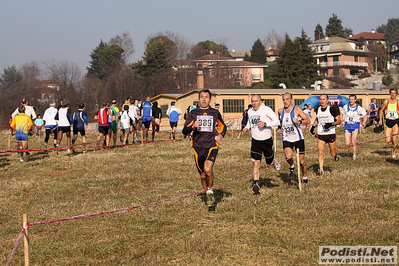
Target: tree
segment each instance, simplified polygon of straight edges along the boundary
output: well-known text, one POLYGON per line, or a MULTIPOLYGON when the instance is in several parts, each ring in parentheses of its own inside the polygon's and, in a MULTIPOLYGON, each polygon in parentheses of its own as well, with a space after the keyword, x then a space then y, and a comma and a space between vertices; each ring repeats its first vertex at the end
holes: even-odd
POLYGON ((376 31, 382 33, 383 33, 386 35, 385 37, 390 46, 391 46, 393 42, 399 39, 399 18, 390 18, 389 20, 388 18, 388 22, 386 25, 384 24, 378 27, 377 27, 376 31))
POLYGON ((176 52, 174 60, 180 59, 181 60, 186 59, 189 52, 193 45, 186 39, 182 36, 176 33, 174 33, 170 31, 163 31, 165 32, 160 32, 155 36, 150 37, 148 40, 152 38, 152 37, 161 36, 166 36, 169 40, 173 41, 176 46, 176 52))
POLYGON ((246 52, 243 59, 245 61, 250 61, 251 59, 251 58, 248 54, 247 52, 246 52))
POLYGON ((260 39, 257 39, 254 43, 250 52, 251 52, 250 60, 251 62, 255 62, 261 64, 265 64, 266 62, 266 50, 260 39))
POLYGON ((310 40, 302 28, 302 33, 300 38, 296 38, 293 42, 287 34, 285 44, 281 49, 277 61, 278 66, 277 67, 275 81, 277 87, 279 83, 284 83, 290 88, 298 88, 303 86, 308 87, 318 79, 316 62, 313 52, 309 46, 310 40))
POLYGON ((150 39, 147 44, 143 59, 145 61, 137 63, 137 74, 143 77, 149 77, 154 76, 160 73, 164 70, 169 68, 172 66, 171 62, 174 57, 175 59, 176 51, 176 46, 168 37, 164 36, 158 36, 150 39))
POLYGON ((333 13, 328 22, 327 27, 326 25, 326 30, 325 32, 328 37, 336 36, 340 37, 345 38, 344 29, 342 25, 342 21, 339 19, 335 13, 333 13))
POLYGON ((109 45, 101 40, 99 45, 94 49, 90 55, 91 59, 89 63, 90 65, 87 69, 87 76, 93 75, 97 77, 102 80, 104 80, 111 74, 117 71, 124 66, 125 62, 123 59, 123 55, 124 51, 120 46, 115 44, 109 45))
POLYGON ((393 84, 393 78, 390 70, 386 70, 383 78, 382 79, 382 84, 385 86, 389 86, 393 84))
POLYGON ((281 49, 281 48, 284 44, 285 39, 284 36, 282 36, 278 35, 274 29, 272 31, 268 33, 267 37, 263 41, 263 43, 266 49, 281 49))
POLYGON ((122 55, 122 59, 126 62, 130 62, 130 58, 131 58, 135 50, 134 49, 133 41, 130 35, 129 31, 125 32, 124 31, 121 35, 117 35, 114 37, 110 39, 109 43, 110 45, 115 44, 122 48, 124 51, 122 55))
POLYGON ((344 30, 344 34, 345 38, 348 38, 353 35, 353 31, 352 28, 349 28, 345 27, 344 30))
POLYGON ((325 38, 323 28, 320 24, 317 24, 315 28, 314 35, 314 39, 315 41, 321 39, 325 38))
POLYGON ((208 54, 212 51, 214 54, 219 53, 223 56, 229 56, 229 52, 227 47, 223 44, 216 44, 215 42, 207 40, 208 41, 203 41, 198 43, 192 47, 190 53, 189 58, 192 59, 198 58, 208 54))
POLYGON ((368 58, 369 56, 369 62, 373 64, 375 63, 375 58, 377 58, 377 66, 374 66, 377 71, 381 71, 385 68, 387 60, 387 50, 383 44, 379 43, 372 43, 367 46, 370 52, 368 58))
POLYGON ((3 74, 1 74, 0 81, 0 88, 2 92, 7 91, 12 89, 18 85, 22 80, 23 79, 22 75, 17 69, 15 65, 13 65, 3 69, 3 74))

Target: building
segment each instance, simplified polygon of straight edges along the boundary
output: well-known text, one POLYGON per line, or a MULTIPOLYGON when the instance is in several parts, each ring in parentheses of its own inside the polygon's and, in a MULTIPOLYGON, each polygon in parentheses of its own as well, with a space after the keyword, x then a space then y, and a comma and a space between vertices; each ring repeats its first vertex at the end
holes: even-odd
POLYGON ((360 40, 359 39, 363 38, 365 40, 366 44, 367 45, 379 43, 383 44, 386 49, 386 45, 385 34, 376 32, 374 29, 370 32, 362 32, 357 34, 350 37, 348 39, 356 42, 360 40))
POLYGON ((276 61, 279 57, 279 50, 277 49, 273 49, 269 48, 266 52, 266 60, 267 62, 271 62, 276 61))
POLYGON ((194 60, 193 61, 198 71, 197 86, 199 88, 209 87, 230 88, 236 85, 247 87, 251 87, 255 82, 264 82, 264 68, 267 68, 267 65, 260 64, 252 62, 237 60, 233 58, 220 56, 220 54, 208 54, 194 60))
MULTIPOLYGON (((211 104, 214 108, 215 102, 220 104, 220 111, 227 125, 238 125, 241 120, 243 112, 251 102, 251 95, 255 94, 259 94, 264 100, 265 105, 269 106, 276 112, 283 107, 282 96, 285 92, 291 92, 296 105, 300 105, 311 96, 320 95, 327 92, 329 96, 333 98, 339 95, 349 97, 350 94, 356 94, 360 104, 367 110, 370 102, 372 98, 376 98, 379 107, 385 99, 387 99, 389 94, 387 90, 382 91, 378 91, 363 89, 348 89, 316 91, 311 90, 295 89, 286 90, 282 89, 211 89, 212 95, 211 104)), ((163 94, 155 96, 150 100, 157 101, 159 106, 163 111, 164 116, 172 101, 176 101, 176 106, 184 112, 188 107, 198 100, 199 89, 179 95, 163 94)), ((184 122, 183 116, 181 116, 178 125, 179 127, 183 126, 184 122)), ((168 129, 168 123, 162 123, 165 130, 168 129)))
POLYGON ((246 55, 251 56, 251 52, 249 51, 239 51, 233 50, 229 52, 231 58, 235 59, 237 61, 244 61, 245 54, 248 54, 246 55))
POLYGON ((326 37, 323 39, 313 41, 310 45, 315 54, 314 56, 317 60, 319 74, 327 78, 323 81, 323 86, 327 88, 333 88, 335 85, 327 77, 332 77, 349 80, 356 79, 358 74, 366 72, 373 72, 373 62, 368 50, 365 46, 360 47, 353 41, 338 37, 326 37))
POLYGON ((391 67, 394 68, 399 69, 399 39, 392 44, 391 49, 389 53, 391 58, 391 63, 392 63, 391 67))

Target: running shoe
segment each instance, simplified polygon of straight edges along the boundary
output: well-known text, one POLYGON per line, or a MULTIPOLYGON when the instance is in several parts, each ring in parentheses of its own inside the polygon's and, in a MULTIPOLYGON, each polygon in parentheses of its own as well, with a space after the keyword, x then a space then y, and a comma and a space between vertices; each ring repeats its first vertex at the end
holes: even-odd
POLYGON ((280 162, 279 164, 275 158, 273 161, 273 164, 276 170, 279 171, 281 170, 281 167, 280 162))
POLYGON ((335 155, 334 159, 336 163, 337 161, 338 163, 339 159, 338 153, 337 155, 335 155))
POLYGON ((317 175, 322 176, 324 175, 324 170, 322 169, 318 169, 317 175))
POLYGON ((357 159, 356 155, 353 155, 353 160, 356 160, 357 159))
POLYGON ((23 163, 24 161, 23 157, 20 157, 20 163, 23 163))
POLYGON ((260 195, 260 189, 259 180, 254 180, 252 189, 253 189, 254 194, 258 195, 259 193, 260 195))
POLYGON ((214 196, 213 192, 207 192, 206 195, 206 204, 209 206, 207 207, 212 207, 215 202, 214 196))
POLYGON ((307 178, 308 177, 303 177, 303 183, 307 185, 309 184, 309 182, 307 178))
POLYGON ((395 159, 396 157, 396 155, 392 155, 392 159, 395 159))
POLYGON ((289 169, 290 173, 289 171, 289 177, 292 178, 294 177, 295 166, 294 164, 294 167, 290 167, 289 169))

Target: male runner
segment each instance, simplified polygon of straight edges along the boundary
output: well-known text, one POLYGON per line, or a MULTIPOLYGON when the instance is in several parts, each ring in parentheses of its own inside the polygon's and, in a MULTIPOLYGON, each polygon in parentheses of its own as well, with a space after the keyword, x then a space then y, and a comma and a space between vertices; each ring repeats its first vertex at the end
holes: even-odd
POLYGON ((364 127, 365 121, 365 117, 367 113, 365 109, 357 104, 356 101, 357 97, 353 93, 349 97, 349 103, 342 107, 342 115, 346 115, 345 120, 345 127, 344 125, 345 133, 345 145, 352 145, 353 153, 353 160, 357 160, 356 151, 356 141, 360 127, 361 123, 364 127))
POLYGON ((141 109, 142 120, 144 125, 145 135, 145 141, 148 142, 148 133, 149 129, 152 119, 152 104, 150 101, 150 97, 147 97, 144 103, 142 104, 141 109))
POLYGON ((285 155, 287 162, 290 166, 290 177, 293 178, 294 174, 295 167, 293 155, 293 149, 299 149, 300 154, 299 157, 300 161, 300 165, 303 177, 303 182, 308 183, 307 175, 307 171, 305 159, 305 143, 301 125, 305 126, 310 123, 310 119, 299 106, 293 104, 292 97, 291 93, 286 92, 282 97, 284 108, 279 109, 278 112, 280 118, 281 124, 281 128, 278 132, 282 134, 283 147, 285 155))
POLYGON ((385 131, 386 143, 390 143, 392 140, 393 147, 392 158, 396 158, 397 146, 397 140, 399 117, 399 103, 397 97, 397 89, 393 88, 389 89, 390 95, 390 99, 385 100, 380 111, 380 118, 379 125, 381 125, 384 117, 384 111, 386 112, 385 116, 386 122, 385 120, 386 127, 385 131))
POLYGON ((98 120, 98 131, 97 146, 101 145, 100 144, 101 139, 105 138, 105 145, 108 149, 109 143, 109 136, 108 131, 109 133, 109 128, 108 119, 111 114, 109 109, 107 107, 107 103, 103 101, 102 106, 95 116, 93 120, 98 120))
POLYGON ((336 147, 336 136, 335 125, 341 124, 340 113, 338 105, 329 106, 328 95, 326 94, 321 94, 319 100, 319 106, 316 111, 316 118, 309 132, 313 135, 315 134, 314 130, 317 125, 317 132, 316 139, 317 137, 318 157, 319 167, 317 175, 324 175, 324 153, 325 145, 327 142, 330 149, 330 152, 336 162, 338 162, 339 158, 336 147))
POLYGON ((213 168, 218 152, 219 143, 220 143, 226 132, 226 127, 220 113, 214 108, 210 107, 211 97, 211 93, 208 89, 204 89, 199 92, 200 107, 191 111, 188 115, 182 131, 183 135, 187 135, 193 132, 191 143, 194 152, 196 165, 201 179, 201 183, 206 194, 206 203, 210 209, 214 206, 215 201, 212 188, 214 179, 213 168), (219 126, 220 130, 218 133, 215 126, 219 126))
MULTIPOLYGON (((88 125, 87 116, 85 111, 85 104, 80 102, 79 106, 79 110, 75 111, 72 117, 73 123, 73 132, 72 145, 74 145, 78 137, 78 133, 80 133, 82 137, 82 143, 86 143, 85 129, 88 125)), ((85 154, 86 150, 86 149, 82 150, 85 154)))
POLYGON ((58 111, 55 107, 55 103, 50 103, 48 108, 45 111, 43 117, 44 122, 45 120, 45 135, 46 133, 45 140, 45 149, 49 148, 48 147, 48 142, 50 135, 50 133, 52 133, 54 138, 54 142, 53 146, 55 149, 57 142, 57 138, 58 134, 57 127, 57 122, 56 118, 58 111))
MULTIPOLYGON (((19 150, 22 150, 27 149, 28 145, 28 134, 33 124, 31 117, 25 114, 25 106, 22 106, 18 107, 18 114, 14 116, 10 125, 10 127, 16 131, 15 133, 16 141, 18 142, 19 146, 19 150)), ((20 152, 20 162, 23 163, 24 161, 23 156, 23 152, 20 152)))
POLYGON ((120 117, 119 114, 119 109, 117 106, 117 102, 116 100, 112 100, 111 103, 110 110, 112 114, 113 119, 112 117, 110 132, 109 130, 110 140, 112 134, 113 144, 115 147, 117 139, 118 121, 120 117))
POLYGON ((253 173, 254 179, 252 188, 255 194, 260 194, 260 169, 262 154, 264 155, 268 167, 274 165, 277 171, 281 169, 281 165, 275 160, 273 142, 271 128, 280 125, 279 119, 270 107, 261 104, 262 102, 261 96, 256 94, 251 96, 251 103, 253 108, 248 110, 248 116, 249 118, 246 126, 243 130, 244 135, 249 130, 251 130, 252 137, 251 152, 251 157, 253 164, 253 173))
MULTIPOLYGON (((364 128, 366 129, 368 127, 372 125, 373 125, 374 121, 378 124, 377 125, 379 124, 379 118, 378 109, 377 104, 376 106, 377 100, 374 98, 373 98, 369 106, 369 118, 367 123, 364 128)), ((380 126, 381 132, 382 130, 382 126, 380 126)))
POLYGON ((158 102, 155 101, 153 104, 152 114, 153 118, 152 123, 152 143, 154 140, 155 136, 155 132, 159 132, 162 116, 162 112, 161 108, 158 107, 158 102))
POLYGON ((67 144, 68 148, 67 149, 67 153, 70 154, 71 152, 70 148, 71 144, 71 125, 73 122, 71 116, 71 110, 69 107, 69 100, 67 99, 63 99, 62 104, 63 102, 63 106, 58 110, 58 131, 57 146, 58 148, 62 140, 63 133, 65 133, 67 137, 67 144))
POLYGON ((175 106, 175 101, 172 101, 171 103, 171 107, 169 107, 166 113, 166 114, 169 118, 170 126, 172 131, 171 134, 171 138, 172 136, 174 141, 175 139, 175 134, 178 122, 179 121, 179 117, 182 113, 182 112, 179 108, 175 106))

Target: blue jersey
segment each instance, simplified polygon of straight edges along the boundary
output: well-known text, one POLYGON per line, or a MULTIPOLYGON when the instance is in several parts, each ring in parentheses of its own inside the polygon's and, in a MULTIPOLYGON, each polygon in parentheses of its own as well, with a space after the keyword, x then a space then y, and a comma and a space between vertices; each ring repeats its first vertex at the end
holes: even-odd
MULTIPOLYGON (((374 110, 377 109, 375 104, 373 103, 371 103, 370 106, 370 110, 374 110)), ((374 117, 377 116, 377 112, 375 110, 374 112, 370 112, 370 117, 374 117)))
POLYGON ((152 103, 148 101, 145 101, 142 106, 142 116, 143 122, 147 122, 152 120, 152 103))
POLYGON ((87 126, 87 119, 86 112, 80 109, 78 109, 73 115, 73 128, 76 129, 80 130, 84 129, 84 125, 86 124, 87 126))

